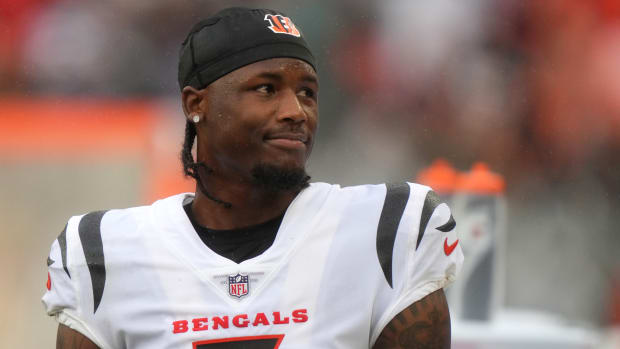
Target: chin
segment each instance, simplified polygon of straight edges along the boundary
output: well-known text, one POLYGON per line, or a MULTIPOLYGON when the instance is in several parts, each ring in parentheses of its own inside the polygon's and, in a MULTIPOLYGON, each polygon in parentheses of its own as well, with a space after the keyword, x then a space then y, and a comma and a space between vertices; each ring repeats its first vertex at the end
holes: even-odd
POLYGON ((255 184, 269 191, 277 192, 282 191, 301 190, 309 185, 310 176, 305 172, 305 166, 301 166, 296 163, 281 164, 259 163, 252 170, 252 176, 255 184))

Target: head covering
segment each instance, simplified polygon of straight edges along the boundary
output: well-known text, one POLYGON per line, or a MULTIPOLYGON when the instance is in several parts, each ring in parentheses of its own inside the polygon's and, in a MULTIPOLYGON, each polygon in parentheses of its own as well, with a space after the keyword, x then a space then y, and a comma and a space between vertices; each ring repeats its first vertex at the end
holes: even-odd
POLYGON ((254 9, 236 7, 225 9, 208 18, 197 23, 191 30, 182 44, 179 55, 178 82, 181 90, 187 85, 201 90, 219 78, 237 69, 249 64, 266 59, 281 57, 288 57, 300 59, 308 63, 316 70, 315 60, 300 30, 295 26, 290 18, 279 12, 267 9, 254 9))

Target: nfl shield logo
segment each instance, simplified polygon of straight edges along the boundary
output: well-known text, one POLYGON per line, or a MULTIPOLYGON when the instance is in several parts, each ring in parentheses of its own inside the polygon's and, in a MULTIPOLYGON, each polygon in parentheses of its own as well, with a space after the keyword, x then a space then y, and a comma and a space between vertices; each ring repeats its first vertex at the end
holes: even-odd
POLYGON ((248 294, 249 290, 249 280, 248 275, 242 275, 238 273, 237 275, 231 276, 228 277, 229 281, 229 294, 235 297, 240 298, 248 294))

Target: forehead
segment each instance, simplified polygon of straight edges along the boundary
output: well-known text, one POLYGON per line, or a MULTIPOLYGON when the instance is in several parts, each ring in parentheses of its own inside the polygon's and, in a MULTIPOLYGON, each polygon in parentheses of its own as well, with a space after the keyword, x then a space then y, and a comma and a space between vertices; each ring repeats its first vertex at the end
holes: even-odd
POLYGON ((281 76, 314 81, 318 80, 317 74, 312 66, 306 62, 295 58, 272 58, 250 64, 240 68, 226 75, 217 81, 223 80, 229 83, 234 81, 241 82, 266 74, 273 74, 281 76))

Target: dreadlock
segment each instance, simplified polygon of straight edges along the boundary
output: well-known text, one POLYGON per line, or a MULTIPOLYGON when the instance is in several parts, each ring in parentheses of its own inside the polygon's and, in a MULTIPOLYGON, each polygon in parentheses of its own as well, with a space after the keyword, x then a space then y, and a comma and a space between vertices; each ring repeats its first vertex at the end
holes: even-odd
POLYGON ((200 178, 199 169, 203 168, 208 175, 212 170, 202 162, 195 162, 192 153, 192 149, 197 135, 195 125, 189 121, 186 121, 185 134, 181 155, 181 159, 185 176, 194 178, 203 194, 213 201, 224 206, 226 208, 230 208, 232 205, 211 195, 206 189, 200 178))

